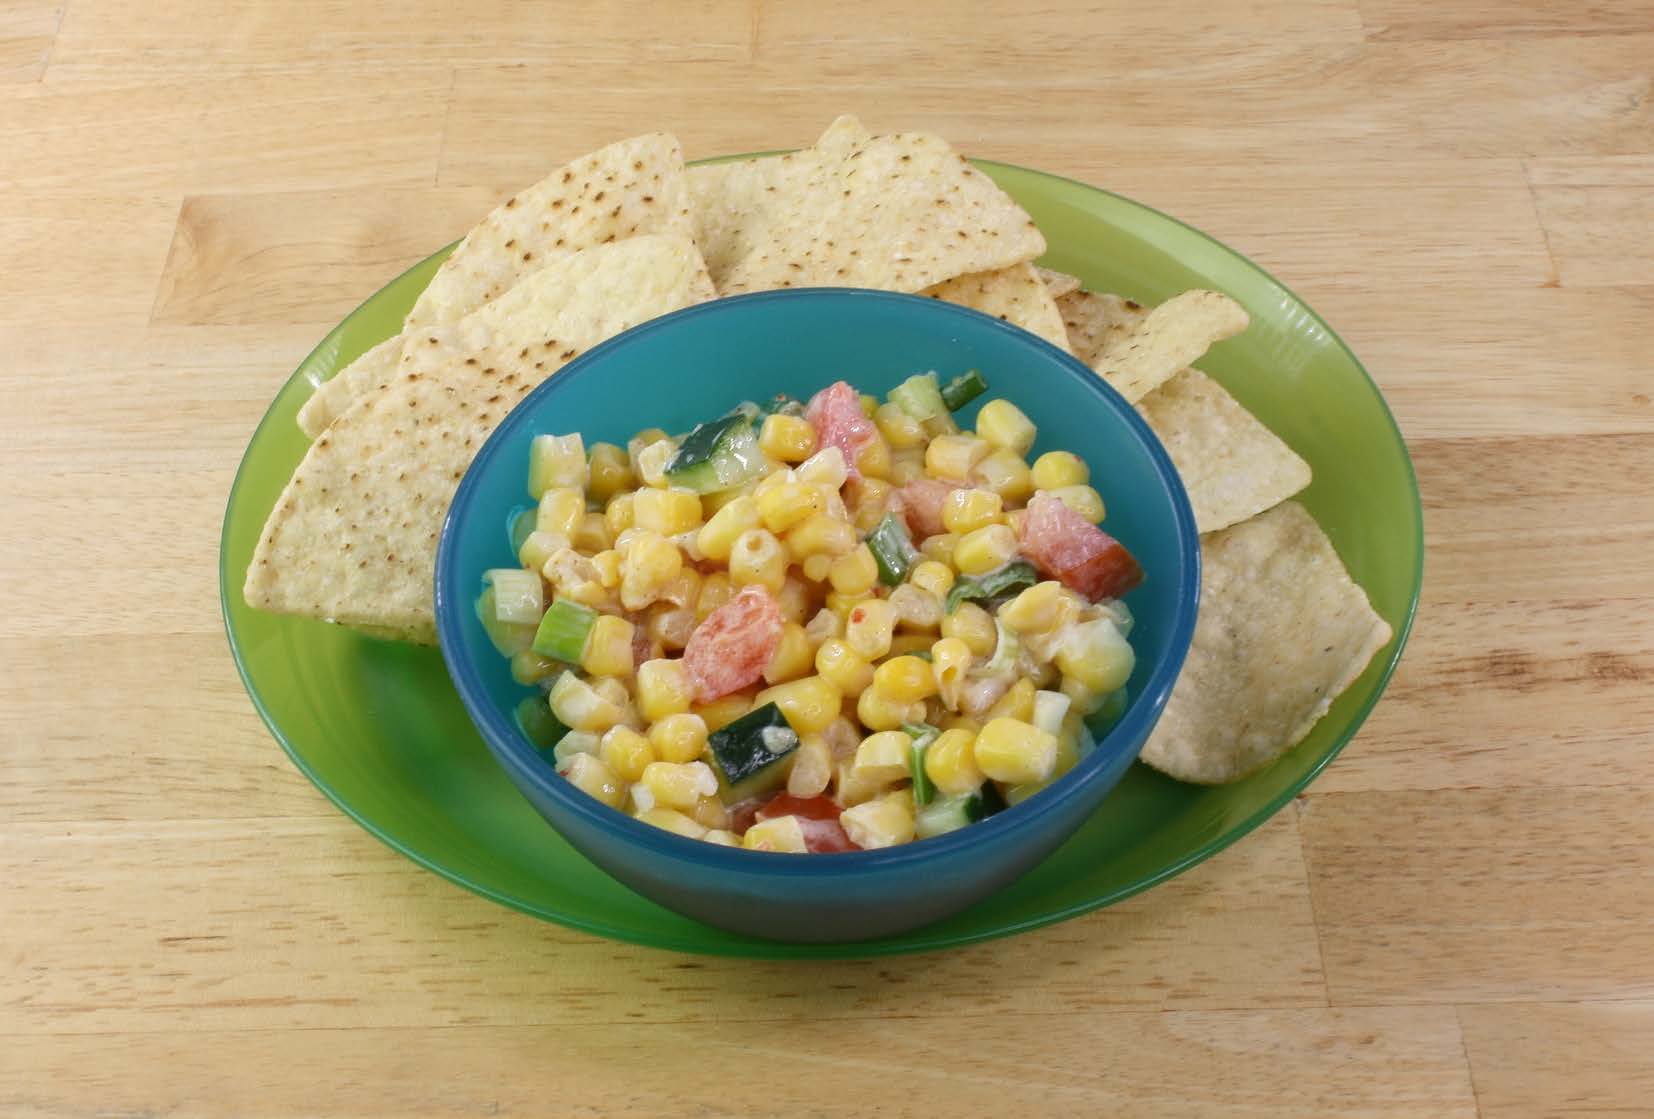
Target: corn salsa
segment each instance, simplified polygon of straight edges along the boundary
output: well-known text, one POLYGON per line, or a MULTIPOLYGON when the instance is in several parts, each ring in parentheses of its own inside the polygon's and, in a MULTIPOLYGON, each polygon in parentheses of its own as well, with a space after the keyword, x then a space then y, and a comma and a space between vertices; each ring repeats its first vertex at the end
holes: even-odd
POLYGON ((882 848, 954 831, 1035 794, 1071 769, 1093 744, 1085 721, 1122 710, 1133 663, 1130 610, 1118 599, 1143 578, 1135 558, 1099 527, 1106 507, 1081 458, 1060 449, 1027 461, 1037 429, 1010 400, 991 399, 978 410, 975 430, 961 430, 952 413, 987 389, 974 369, 943 385, 933 372, 910 377, 881 401, 840 380, 804 403, 779 397, 763 406, 745 403, 679 437, 648 428, 622 446, 584 443, 580 435, 538 435, 532 445, 528 490, 537 503, 511 526, 520 566, 487 572, 477 614, 519 683, 538 688, 517 710, 520 724, 570 784, 607 805, 679 835, 756 850, 799 853, 882 848))

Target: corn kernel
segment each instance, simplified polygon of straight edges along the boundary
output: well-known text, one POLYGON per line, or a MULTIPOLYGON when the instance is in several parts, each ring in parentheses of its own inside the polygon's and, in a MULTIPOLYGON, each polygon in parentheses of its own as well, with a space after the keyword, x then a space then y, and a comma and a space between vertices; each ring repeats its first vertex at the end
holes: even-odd
POLYGON ((728 574, 724 572, 714 572, 703 577, 700 591, 695 604, 696 620, 703 620, 719 607, 733 597, 734 589, 728 574))
POLYGON ((571 757, 558 771, 572 785, 610 807, 619 807, 624 791, 620 778, 596 755, 588 753, 578 753, 571 757))
POLYGON ((572 539, 585 513, 585 496, 581 490, 570 487, 556 487, 545 491, 539 501, 536 517, 536 530, 572 539))
POLYGON ((565 671, 554 684, 549 694, 549 704, 553 713, 561 723, 573 730, 601 733, 624 721, 626 713, 624 707, 596 691, 593 686, 569 671, 565 671))
POLYGON ((975 759, 975 732, 962 726, 943 731, 924 752, 925 773, 941 792, 950 796, 967 794, 978 789, 984 780, 984 776, 975 759))
POLYGON ((699 529, 701 525, 701 502, 699 496, 686 490, 670 489, 641 489, 635 493, 633 510, 634 526, 669 537, 699 529))
POLYGON ((814 656, 814 664, 816 672, 835 686, 843 696, 857 696, 872 683, 874 670, 869 661, 851 649, 842 638, 830 637, 822 642, 814 656))
POLYGON ((839 715, 842 697, 838 689, 825 676, 813 675, 770 687, 759 692, 755 700, 756 707, 775 702, 791 728, 800 736, 824 731, 839 715))
POLYGON ((1045 780, 1054 771, 1058 745, 1056 736, 1021 719, 996 717, 989 720, 977 736, 974 747, 975 760, 984 775, 993 780, 1014 784, 1045 780))
POLYGON ((957 637, 944 637, 934 642, 931 647, 932 656, 930 666, 937 688, 937 693, 945 707, 950 710, 957 710, 966 676, 974 658, 967 644, 957 637))
POLYGON ((834 557, 843 555, 854 549, 858 542, 856 531, 849 522, 835 518, 824 513, 815 513, 799 522, 786 533, 786 543, 790 554, 795 561, 822 554, 834 557))
POLYGON ((944 615, 940 628, 943 637, 959 638, 966 645, 974 657, 986 659, 992 655, 998 643, 998 632, 992 616, 980 606, 972 602, 961 602, 952 613, 944 615))
POLYGON ((895 611, 888 601, 874 598, 859 603, 851 609, 846 620, 846 642, 853 651, 869 661, 880 659, 888 653, 895 622, 895 611))
POLYGON ((804 461, 815 451, 816 435, 813 426, 802 417, 779 414, 771 414, 765 418, 761 427, 758 441, 760 450, 770 457, 784 462, 795 463, 804 461))
POLYGON ((532 531, 524 540, 518 551, 518 557, 521 565, 528 570, 540 570, 553 554, 573 544, 569 539, 560 535, 547 532, 532 531))
POLYGON ((560 663, 535 653, 531 649, 519 651, 511 657, 511 672, 514 682, 525 685, 532 685, 550 678, 565 667, 560 663))
POLYGON ((951 533, 942 533, 926 537, 919 545, 919 551, 928 559, 951 567, 954 563, 955 553, 960 537, 951 533))
POLYGON ((803 626, 796 623, 789 622, 784 625, 780 639, 763 673, 765 681, 772 685, 798 679, 810 673, 814 662, 814 650, 803 626))
POLYGON ((555 487, 571 487, 584 491, 588 482, 588 470, 582 436, 576 433, 568 435, 543 434, 535 436, 532 442, 530 458, 529 487, 530 494, 537 499, 548 489, 555 487))
POLYGON ((644 447, 635 458, 635 470, 639 478, 646 486, 654 488, 666 488, 669 484, 665 474, 666 468, 676 456, 678 447, 670 438, 662 438, 644 447))
POLYGON ((840 822, 849 838, 863 849, 878 849, 908 842, 914 838, 915 828, 913 801, 911 795, 904 790, 897 790, 847 809, 840 815, 840 822))
POLYGON ((841 628, 846 624, 850 612, 857 606, 873 597, 871 590, 854 594, 847 594, 836 591, 829 591, 825 597, 824 607, 839 616, 841 621, 841 628))
POLYGON ((924 721, 924 706, 923 702, 905 703, 891 699, 874 687, 869 687, 858 696, 856 707, 857 717, 863 726, 875 731, 897 730, 905 723, 924 721))
POLYGON ((659 806, 683 810, 693 809, 701 796, 716 795, 718 788, 716 776, 706 763, 698 761, 679 763, 657 761, 646 766, 633 794, 640 807, 646 809, 659 806))
POLYGON ((837 761, 834 768, 834 799, 842 806, 846 807, 865 802, 883 793, 888 787, 888 783, 857 775, 852 757, 837 761))
POLYGON ((921 424, 898 405, 885 402, 876 409, 873 417, 875 425, 892 448, 897 450, 921 446, 925 441, 926 435, 921 424))
POLYGON ((910 583, 906 583, 892 590, 889 601, 896 614, 897 621, 902 630, 912 633, 933 634, 939 625, 943 614, 943 603, 937 596, 910 583))
POLYGON ((1003 519, 1003 504, 999 495, 987 490, 967 488, 957 488, 948 493, 942 502, 941 518, 946 531, 962 535, 993 524, 1001 523, 1003 519))
POLYGON ((785 815, 757 822, 748 828, 743 838, 743 846, 748 850, 792 853, 806 853, 807 848, 801 823, 795 815, 785 815))
POLYGON ((681 763, 694 761, 702 756, 710 733, 706 721, 699 715, 691 713, 673 713, 660 718, 650 726, 648 736, 652 748, 662 761, 681 763))
POLYGON ((928 592, 938 598, 944 598, 955 582, 955 575, 952 569, 945 564, 930 560, 925 560, 913 566, 908 575, 908 581, 911 585, 928 592))
POLYGON ((677 547, 659 534, 639 530, 622 550, 621 577, 621 602, 627 610, 640 610, 653 603, 683 568, 683 555, 677 547))
POLYGON ((842 450, 835 446, 828 446, 817 451, 795 469, 795 480, 808 484, 825 487, 836 492, 845 484, 848 474, 846 459, 842 450))
POLYGON ((1053 656, 1054 665, 1066 676, 1076 679, 1089 690, 1100 695, 1115 691, 1127 682, 1135 665, 1135 655, 1131 646, 1109 618, 1099 618, 1068 627, 1053 656))
POLYGON ((691 713, 701 718, 709 733, 716 731, 748 713, 753 708, 753 694, 749 692, 737 692, 705 703, 692 706, 691 713))
POLYGON ((872 589, 878 578, 877 563, 869 547, 864 543, 836 559, 828 569, 828 577, 835 591, 846 595, 864 594, 872 589))
POLYGON ((1017 553, 1017 539, 1011 528, 1003 524, 992 524, 962 536, 954 550, 953 564, 962 575, 979 575, 997 569, 1012 559, 1017 553))
POLYGON ((1086 463, 1076 455, 1067 451, 1051 451, 1038 457, 1032 467, 1031 474, 1034 487, 1040 490, 1051 490, 1073 485, 1085 485, 1089 480, 1089 469, 1086 463))
POLYGON ((635 473, 637 467, 637 459, 644 448, 658 441, 668 439, 668 433, 656 426, 638 431, 628 442, 626 450, 635 473))
POLYGON ((635 626, 620 616, 601 614, 594 620, 580 665, 591 676, 627 676, 633 671, 632 642, 635 626))
POLYGON ((1037 434, 1036 427, 1017 406, 1004 399, 995 399, 987 402, 980 408, 976 423, 976 433, 994 447, 1011 451, 1020 456, 1025 455, 1032 446, 1037 434))
POLYGON ((709 833, 699 822, 680 812, 665 808, 653 808, 636 813, 635 819, 653 826, 692 839, 706 838, 709 833))
POLYGON ((729 576, 734 586, 759 585, 778 595, 784 583, 788 564, 786 552, 774 535, 760 527, 744 531, 737 538, 729 560, 729 576))
POLYGON ((586 512, 582 517, 571 539, 574 548, 589 555, 594 555, 611 547, 612 541, 606 519, 602 513, 594 512, 586 512))
POLYGON ((992 452, 974 467, 971 477, 972 483, 978 487, 998 494, 1004 502, 1024 502, 1033 494, 1034 488, 1030 467, 1022 456, 1011 451, 1000 449, 992 452))
MULTIPOLYGON (((934 633, 899 633, 893 636, 887 658, 914 655, 928 651, 935 638, 934 633)), ((894 594, 891 601, 895 601, 894 594)))
POLYGON ((936 692, 936 684, 930 664, 916 656, 906 655, 886 660, 875 668, 873 687, 893 702, 910 704, 927 698, 936 692))
POLYGON ((604 515, 612 539, 618 539, 620 534, 633 526, 634 495, 629 491, 620 493, 611 498, 606 505, 604 515))
POLYGON ((851 516, 852 525, 857 532, 864 534, 872 531, 888 512, 893 488, 891 482, 881 479, 863 477, 846 491, 846 498, 851 516))
POLYGON ((790 795, 807 798, 822 794, 832 778, 833 762, 830 747, 822 734, 814 734, 801 737, 792 766, 788 773, 787 790, 790 795))
POLYGON ((652 659, 637 666, 636 681, 637 701, 640 713, 647 722, 653 723, 668 716, 689 711, 693 695, 693 687, 682 661, 677 659, 652 659))
POLYGON ((696 803, 689 813, 692 818, 709 829, 708 835, 713 830, 726 830, 731 821, 730 811, 723 801, 716 795, 703 795, 696 803))
POLYGON ((926 477, 924 450, 918 447, 892 451, 892 461, 888 480, 895 487, 926 477))
POLYGON ((856 465, 859 473, 864 477, 884 479, 890 477, 893 461, 891 448, 881 435, 876 434, 866 443, 856 457, 856 465))
POLYGON ((711 829, 699 838, 706 842, 731 847, 741 847, 741 839, 732 832, 725 829, 711 829))
POLYGON ((865 417, 871 418, 874 414, 880 402, 877 397, 871 394, 863 393, 858 396, 859 405, 865 417))
POLYGON ((590 498, 603 505, 616 494, 632 488, 635 483, 630 461, 623 449, 614 444, 599 442, 592 446, 589 457, 589 480, 587 491, 590 498))
POLYGON ((600 757, 618 777, 629 782, 638 781, 649 764, 657 760, 655 751, 649 739, 634 729, 621 725, 609 729, 601 738, 600 757))
POLYGON ((986 441, 970 434, 944 434, 936 437, 927 445, 924 458, 925 472, 932 477, 963 482, 970 476, 971 471, 992 449, 986 441))
POLYGON ((804 558, 800 564, 800 569, 805 579, 818 584, 825 582, 828 577, 831 565, 836 557, 826 554, 814 554, 804 558))
POLYGON ((772 487, 755 496, 760 523, 772 533, 781 533, 823 509, 825 504, 820 492, 815 486, 798 482, 786 482, 772 487))
POLYGON ((1025 676, 1017 680, 991 705, 986 713, 988 719, 1003 717, 1015 719, 1031 723, 1034 716, 1034 698, 1038 689, 1034 681, 1025 676))
POLYGON ((1091 523, 1101 522, 1105 516, 1104 503, 1098 491, 1088 485, 1073 485, 1050 489, 1049 493, 1060 500, 1072 510, 1091 523))
POLYGON ((863 740, 855 751, 854 772, 859 777, 873 782, 888 783, 909 777, 912 740, 908 734, 900 730, 887 730, 874 733, 863 740))
POLYGON ((816 612, 805 625, 805 630, 813 648, 817 647, 826 640, 843 636, 843 620, 831 610, 824 607, 816 612))
POLYGON ((998 617, 1008 628, 1023 634, 1049 632, 1063 620, 1063 608, 1067 595, 1062 584, 1053 580, 1039 583, 1024 590, 1000 608, 998 617))

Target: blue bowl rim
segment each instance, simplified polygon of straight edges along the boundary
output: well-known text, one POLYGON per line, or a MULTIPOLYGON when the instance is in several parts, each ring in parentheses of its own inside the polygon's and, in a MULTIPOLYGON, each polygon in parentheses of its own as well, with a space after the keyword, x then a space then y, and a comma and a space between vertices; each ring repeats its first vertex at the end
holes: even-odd
POLYGON ((480 448, 457 488, 440 532, 434 578, 435 613, 441 653, 465 708, 497 760, 512 774, 589 824, 619 834, 652 854, 699 863, 713 870, 820 877, 885 870, 941 859, 1029 828, 1037 817, 1083 794, 1086 784, 1114 759, 1107 741, 1146 739, 1163 710, 1192 641, 1199 599, 1200 551, 1192 506, 1165 448, 1133 407, 1111 386, 1071 354, 1011 324, 969 308, 921 296, 861 288, 802 287, 725 297, 693 305, 640 324, 593 347, 543 382, 513 408, 480 448), (1043 351, 1104 406, 1120 415, 1151 461, 1171 506, 1180 552, 1177 574, 1180 583, 1167 651, 1140 693, 1094 751, 1040 795, 963 829, 919 842, 876 850, 818 854, 805 858, 721 846, 679 836, 636 820, 558 781, 509 716, 484 698, 486 689, 475 667, 463 656, 461 633, 472 598, 462 593, 447 595, 456 561, 455 526, 506 440, 547 395, 600 367, 604 360, 645 337, 693 317, 731 313, 733 308, 826 296, 900 304, 942 318, 955 317, 1011 336, 1018 345, 1043 351))

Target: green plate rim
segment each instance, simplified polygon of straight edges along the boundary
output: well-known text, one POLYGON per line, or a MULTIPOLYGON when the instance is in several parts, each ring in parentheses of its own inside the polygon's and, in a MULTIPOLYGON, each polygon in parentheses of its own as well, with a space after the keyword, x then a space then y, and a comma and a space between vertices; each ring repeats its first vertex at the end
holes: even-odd
MULTIPOLYGON (((1355 352, 1311 305, 1263 266, 1216 238, 1174 216, 1122 194, 1050 172, 989 159, 971 159, 977 167, 995 167, 1113 198, 1170 222, 1223 249, 1303 308, 1337 345, 1367 383, 1400 450, 1412 499, 1413 528, 1420 542, 1411 574, 1412 592, 1374 689, 1322 757, 1295 781, 1251 815, 1152 874, 1123 887, 1040 916, 964 933, 927 937, 923 928, 893 938, 825 944, 797 944, 749 938, 721 940, 712 945, 669 939, 643 940, 629 929, 549 911, 463 876, 402 843, 365 817, 311 768, 274 719, 249 674, 231 623, 229 597, 237 582, 227 567, 231 509, 249 463, 251 448, 273 416, 287 386, 386 288, 453 249, 457 240, 415 263, 363 300, 318 342, 282 384, 253 431, 228 492, 220 538, 219 572, 221 613, 226 638, 240 677, 257 713, 298 770, 350 819, 391 849, 458 886, 523 914, 582 932, 647 947, 701 955, 762 959, 850 959, 911 954, 981 943, 1056 924, 1125 900, 1192 868, 1250 834, 1299 795, 1353 739, 1387 689, 1414 627, 1423 585, 1424 547, 1422 499, 1408 445, 1383 393, 1355 352)), ((694 162, 720 162, 774 153, 766 152, 728 155, 694 162)))

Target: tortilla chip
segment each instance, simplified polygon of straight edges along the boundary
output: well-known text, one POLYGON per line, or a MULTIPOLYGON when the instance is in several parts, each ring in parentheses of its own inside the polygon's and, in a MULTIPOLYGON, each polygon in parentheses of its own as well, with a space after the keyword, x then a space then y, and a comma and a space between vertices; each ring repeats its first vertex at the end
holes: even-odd
POLYGON ((255 607, 396 632, 425 643, 433 640, 432 579, 437 537, 451 497, 474 454, 508 411, 534 387, 580 353, 631 326, 714 296, 694 243, 681 235, 655 234, 590 248, 556 261, 458 325, 426 336, 401 361, 396 376, 361 398, 313 443, 268 519, 246 578, 244 596, 255 607))
POLYGON ((328 381, 301 410, 298 423, 313 439, 367 387, 383 381, 411 337, 451 324, 504 293, 527 276, 580 250, 646 233, 694 234, 688 187, 680 146, 674 136, 656 133, 617 142, 571 162, 499 206, 473 228, 440 267, 405 319, 403 335, 367 352, 328 381))
POLYGON ((1081 282, 1078 277, 1040 266, 1036 268, 1039 276, 1046 286, 1052 298, 1056 299, 1079 290, 1081 282))
POLYGON ((1138 409, 1167 450, 1187 490, 1199 533, 1206 534, 1234 525, 1282 502, 1308 485, 1312 477, 1309 465, 1216 382, 1198 369, 1185 368, 1139 402, 1138 409))
POLYGON ((871 134, 853 114, 841 114, 828 127, 817 140, 814 146, 817 151, 845 155, 857 146, 871 139, 871 134))
POLYGON ((913 292, 967 273, 992 271, 1033 259, 1044 251, 1044 239, 1024 210, 938 137, 913 132, 854 140, 854 124, 839 120, 829 129, 821 145, 790 154, 694 169, 690 182, 702 251, 721 294, 800 286, 849 286, 913 292))
POLYGON ((1106 340, 1091 363, 1093 368, 1131 403, 1135 403, 1179 371, 1197 360, 1216 342, 1242 332, 1250 322, 1246 312, 1236 301, 1218 292, 1195 290, 1183 292, 1156 307, 1125 334, 1106 340))
POLYGON ((959 304, 994 316, 1026 330, 1065 350, 1068 346, 1066 330, 1056 303, 1034 266, 1025 263, 992 272, 968 274, 927 288, 921 294, 959 304))
POLYGON ((1255 518, 1202 539, 1201 605, 1189 654, 1158 725, 1141 753, 1142 760, 1179 780, 1209 785, 1239 780, 1269 765, 1302 739, 1391 637, 1391 627, 1373 611, 1363 590, 1352 581, 1325 534, 1302 506, 1290 500, 1255 518))
POLYGON ((1064 321, 1070 350, 1088 365, 1093 365, 1103 348, 1123 336, 1140 323, 1148 315, 1148 309, 1139 303, 1118 295, 1085 291, 1076 291, 1057 297, 1057 304, 1064 321))

